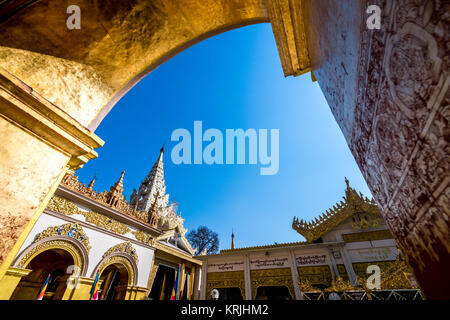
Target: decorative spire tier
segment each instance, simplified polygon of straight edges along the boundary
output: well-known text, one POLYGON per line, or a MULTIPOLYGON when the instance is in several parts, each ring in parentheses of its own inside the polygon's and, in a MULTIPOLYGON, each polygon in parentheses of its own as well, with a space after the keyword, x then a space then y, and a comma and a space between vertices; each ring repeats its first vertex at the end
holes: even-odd
POLYGON ((162 147, 160 151, 160 155, 147 176, 141 184, 138 192, 134 189, 132 194, 130 198, 130 204, 134 206, 137 204, 137 210, 144 211, 148 212, 150 208, 157 198, 159 207, 166 207, 168 204, 169 194, 166 194, 166 187, 164 177, 163 159, 164 151, 164 147, 162 147), (160 197, 156 197, 158 193, 160 197))

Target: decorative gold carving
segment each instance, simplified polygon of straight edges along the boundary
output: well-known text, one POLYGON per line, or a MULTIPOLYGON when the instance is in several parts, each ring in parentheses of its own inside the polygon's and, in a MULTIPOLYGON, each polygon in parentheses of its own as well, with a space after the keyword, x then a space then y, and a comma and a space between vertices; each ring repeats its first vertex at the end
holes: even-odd
POLYGON ((136 263, 137 265, 138 261, 138 257, 136 251, 130 242, 125 242, 116 245, 107 250, 103 256, 103 258, 105 258, 115 253, 124 253, 130 256, 136 263))
POLYGON ((344 241, 347 242, 354 242, 369 241, 378 240, 389 239, 393 239, 393 237, 389 230, 376 230, 378 231, 364 232, 348 234, 343 234, 342 236, 344 241))
POLYGON ((73 244, 67 241, 61 240, 54 240, 50 241, 44 242, 34 247, 33 249, 26 253, 16 265, 21 268, 26 268, 33 258, 45 251, 55 249, 61 249, 66 251, 70 253, 74 260, 74 265, 76 265, 83 269, 84 259, 82 254, 78 248, 73 244))
POLYGON ((326 265, 322 266, 315 266, 297 267, 299 280, 308 280, 310 284, 314 286, 317 285, 330 286, 332 282, 332 277, 330 268, 326 265))
POLYGON ((313 221, 307 222, 294 217, 293 221, 292 228, 305 237, 308 242, 312 242, 344 221, 354 215, 359 215, 364 216, 372 218, 365 218, 363 223, 359 223, 355 219, 353 223, 355 227, 368 227, 381 220, 381 213, 374 200, 363 196, 360 192, 359 195, 354 189, 350 187, 347 178, 346 180, 347 188, 345 192, 344 201, 341 201, 335 205, 313 221), (371 224, 367 222, 371 220, 371 224))
POLYGON ((125 224, 113 219, 99 213, 92 211, 88 211, 90 212, 84 212, 83 214, 85 217, 87 222, 94 224, 105 229, 122 235, 127 233, 131 231, 131 229, 125 224))
POLYGON ((258 287, 265 286, 285 286, 287 287, 292 298, 295 299, 295 292, 292 280, 291 268, 274 268, 276 269, 271 269, 251 270, 252 294, 252 298, 255 299, 256 297, 258 287))
POLYGON ((94 224, 100 227, 118 234, 122 235, 127 233, 131 231, 131 230, 127 225, 116 220, 108 217, 102 214, 92 211, 83 211, 79 209, 75 204, 70 201, 55 195, 52 198, 47 209, 68 215, 79 214, 84 216, 87 222, 94 224))
POLYGON ((335 291, 339 292, 356 290, 356 288, 352 285, 348 279, 344 279, 341 277, 337 277, 336 280, 333 280, 331 286, 325 289, 324 291, 335 291))
POLYGON ((136 231, 133 231, 132 233, 138 241, 140 241, 146 244, 153 245, 155 244, 155 239, 149 234, 140 230, 136 231))
POLYGON ((346 281, 347 280, 349 280, 347 272, 344 264, 337 264, 337 268, 339 273, 339 277, 346 281))
POLYGON ((302 293, 307 292, 317 292, 321 291, 321 290, 313 286, 312 286, 311 282, 307 279, 299 279, 299 286, 302 293))
POLYGON ((81 194, 102 204, 113 208, 137 220, 139 220, 154 227, 158 226, 159 219, 156 217, 152 217, 149 224, 148 212, 138 210, 129 204, 121 193, 123 190, 122 183, 124 171, 122 174, 118 182, 113 186, 109 192, 105 191, 101 193, 96 191, 86 186, 77 180, 79 178, 72 173, 70 171, 63 179, 61 183, 62 185, 75 191, 81 194))
POLYGON ((400 257, 398 254, 395 261, 368 262, 360 263, 354 263, 353 265, 355 272, 357 276, 358 282, 366 291, 370 291, 366 286, 367 278, 371 275, 366 273, 368 265, 377 265, 381 270, 381 289, 409 289, 413 288, 407 276, 409 272, 408 266, 406 264, 400 257))
POLYGON ((68 223, 63 225, 49 227, 40 233, 36 235, 35 240, 34 238, 33 244, 43 239, 54 236, 67 236, 79 240, 83 245, 89 253, 91 248, 90 244, 89 239, 84 231, 80 225, 76 223, 68 223))
POLYGON ((229 288, 238 287, 240 290, 243 298, 245 298, 245 282, 244 271, 231 271, 227 272, 215 272, 207 273, 206 295, 209 295, 212 289, 217 288, 229 288))

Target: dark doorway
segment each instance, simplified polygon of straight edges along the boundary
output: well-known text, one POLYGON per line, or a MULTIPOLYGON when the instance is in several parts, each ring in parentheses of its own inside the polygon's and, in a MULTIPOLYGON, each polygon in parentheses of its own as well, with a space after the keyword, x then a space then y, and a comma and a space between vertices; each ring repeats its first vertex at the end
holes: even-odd
POLYGON ((174 286, 175 276, 176 271, 175 268, 159 264, 159 266, 153 282, 152 288, 148 297, 153 300, 170 300, 174 286))
POLYGON ((243 300, 242 294, 240 288, 236 287, 231 287, 233 288, 214 288, 219 291, 219 300, 235 301, 239 301, 243 300))
POLYGON ((257 292, 255 299, 256 300, 292 300, 292 298, 287 287, 285 286, 260 286, 262 287, 258 287, 257 292))

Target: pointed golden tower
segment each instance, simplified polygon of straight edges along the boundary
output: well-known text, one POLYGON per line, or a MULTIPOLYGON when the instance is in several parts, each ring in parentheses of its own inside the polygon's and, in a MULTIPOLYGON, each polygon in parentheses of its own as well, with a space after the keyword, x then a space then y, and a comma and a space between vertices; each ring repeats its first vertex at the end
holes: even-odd
POLYGON ((111 187, 107 195, 107 203, 111 205, 112 206, 117 206, 121 200, 125 200, 123 194, 123 180, 125 172, 125 171, 126 170, 122 171, 121 176, 117 182, 111 187))
POLYGON ((87 189, 92 190, 96 179, 96 175, 95 175, 89 184, 87 188, 87 189))

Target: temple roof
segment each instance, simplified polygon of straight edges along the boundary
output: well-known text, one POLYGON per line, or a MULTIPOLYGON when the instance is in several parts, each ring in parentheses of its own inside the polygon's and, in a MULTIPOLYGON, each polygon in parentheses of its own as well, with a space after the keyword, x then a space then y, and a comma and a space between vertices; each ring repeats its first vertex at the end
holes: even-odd
POLYGON ((307 242, 313 242, 340 224, 347 219, 358 213, 364 213, 360 220, 353 220, 352 224, 358 225, 361 227, 368 227, 372 220, 366 217, 369 215, 381 215, 381 212, 373 199, 369 199, 356 191, 355 189, 351 188, 347 179, 345 179, 347 187, 345 191, 345 196, 343 196, 343 200, 336 204, 318 217, 316 217, 313 221, 307 222, 296 217, 293 218, 292 228, 306 238, 307 242))

